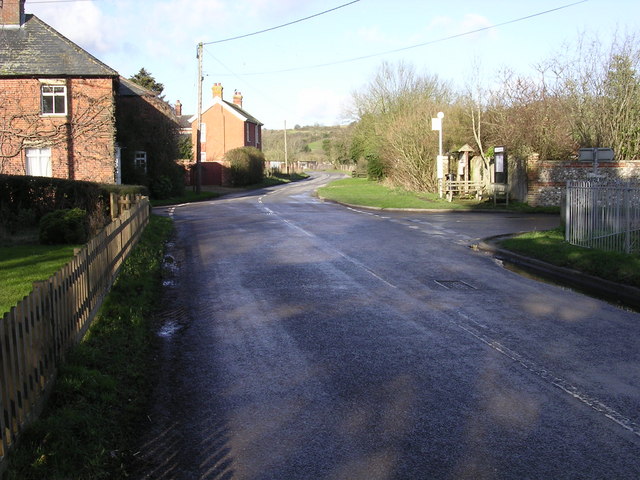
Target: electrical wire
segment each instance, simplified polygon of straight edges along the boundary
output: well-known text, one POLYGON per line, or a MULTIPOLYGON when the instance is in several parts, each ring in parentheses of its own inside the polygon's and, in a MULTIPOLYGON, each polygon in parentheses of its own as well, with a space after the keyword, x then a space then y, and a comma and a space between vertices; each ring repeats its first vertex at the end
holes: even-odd
POLYGON ((288 26, 320 16, 337 10, 353 4, 358 2, 361 0, 354 0, 347 3, 312 15, 296 20, 283 24, 258 31, 233 37, 223 39, 209 42, 203 42, 203 45, 209 45, 226 42, 260 34, 282 28, 288 26))
POLYGON ((242 73, 242 75, 252 76, 284 73, 325 67, 354 62, 367 59, 391 54, 426 46, 485 31, 526 20, 585 3, 590 0, 580 0, 580 1, 536 13, 496 24, 436 39, 426 42, 377 53, 346 59, 320 64, 297 67, 271 71, 242 73))

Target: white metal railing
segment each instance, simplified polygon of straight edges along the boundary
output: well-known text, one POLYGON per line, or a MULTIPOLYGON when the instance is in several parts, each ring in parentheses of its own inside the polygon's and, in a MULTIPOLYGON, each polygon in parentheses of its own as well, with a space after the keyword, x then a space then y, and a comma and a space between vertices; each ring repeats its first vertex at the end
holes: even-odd
POLYGON ((566 216, 565 237, 566 241, 572 244, 585 247, 627 253, 633 253, 640 252, 640 183, 634 182, 617 182, 593 180, 586 181, 567 181, 566 200, 566 216))

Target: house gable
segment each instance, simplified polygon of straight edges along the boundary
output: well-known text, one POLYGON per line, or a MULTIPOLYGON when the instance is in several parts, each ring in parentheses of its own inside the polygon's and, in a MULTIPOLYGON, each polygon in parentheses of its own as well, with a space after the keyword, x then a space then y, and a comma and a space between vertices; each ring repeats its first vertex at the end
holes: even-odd
POLYGON ((23 15, 24 1, 5 0, 2 4, 0 56, 0 121, 4 126, 0 143, 0 173, 23 175, 28 174, 47 174, 55 177, 113 183, 115 179, 115 105, 114 90, 117 72, 95 58, 33 15, 23 15), (49 162, 34 169, 31 163, 36 153, 40 162, 49 162))
POLYGON ((0 76, 27 77, 51 77, 72 76, 95 77, 117 77, 118 73, 100 61, 33 15, 27 14, 23 25, 17 29, 2 29, 3 40, 0 44, 0 76))

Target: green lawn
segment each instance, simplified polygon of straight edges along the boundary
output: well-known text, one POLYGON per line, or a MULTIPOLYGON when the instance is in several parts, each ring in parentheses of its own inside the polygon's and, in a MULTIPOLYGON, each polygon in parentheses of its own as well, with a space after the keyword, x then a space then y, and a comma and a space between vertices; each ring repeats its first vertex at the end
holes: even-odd
POLYGON ((8 311, 19 302, 22 298, 30 293, 34 282, 45 280, 72 259, 74 248, 79 247, 72 245, 21 245, 23 246, 0 247, 0 290, 0 316, 8 311))
POLYGON ((525 212, 550 213, 559 214, 560 210, 558 207, 531 207, 525 203, 510 202, 508 206, 503 202, 494 205, 493 200, 488 198, 483 200, 454 198, 451 203, 433 193, 413 192, 398 188, 387 187, 377 182, 362 178, 347 178, 345 179, 337 180, 324 187, 318 189, 317 194, 323 198, 348 204, 379 208, 404 208, 432 210, 436 209, 459 210, 505 210, 525 212))
POLYGON ((469 209, 481 203, 476 201, 449 202, 439 198, 437 194, 411 192, 397 188, 390 188, 364 178, 347 178, 335 181, 328 185, 318 189, 318 195, 324 198, 349 204, 382 208, 405 208, 428 209, 469 209))

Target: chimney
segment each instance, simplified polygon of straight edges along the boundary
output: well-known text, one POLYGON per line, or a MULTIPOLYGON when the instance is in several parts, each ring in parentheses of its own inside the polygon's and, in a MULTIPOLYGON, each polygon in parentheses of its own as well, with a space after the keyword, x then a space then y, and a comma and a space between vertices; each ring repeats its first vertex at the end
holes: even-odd
POLYGON ((0 0, 0 25, 5 26, 14 26, 18 27, 24 23, 24 8, 25 0, 0 0))
POLYGON ((213 88, 212 86, 213 96, 214 98, 219 97, 222 99, 223 97, 223 88, 221 84, 222 83, 214 83, 213 88))
POLYGON ((178 117, 182 116, 182 105, 180 101, 181 100, 177 100, 175 104, 175 112, 178 117))
POLYGON ((234 93, 233 102, 233 103, 241 108, 242 108, 242 102, 243 98, 242 93, 236 90, 234 93))

